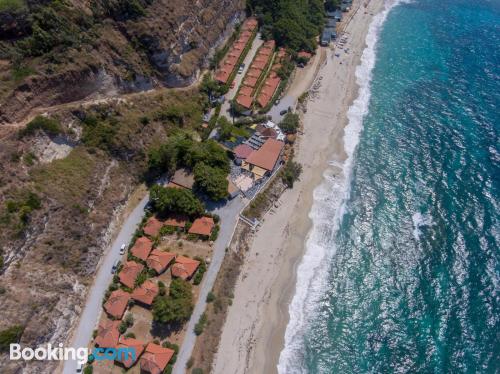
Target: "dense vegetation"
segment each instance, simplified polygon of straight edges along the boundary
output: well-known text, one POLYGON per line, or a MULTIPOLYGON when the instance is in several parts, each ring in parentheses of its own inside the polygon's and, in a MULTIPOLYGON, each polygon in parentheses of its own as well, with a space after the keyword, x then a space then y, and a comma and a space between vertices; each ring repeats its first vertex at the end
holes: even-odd
POLYGON ((166 215, 170 213, 185 214, 194 217, 201 215, 204 211, 204 206, 200 201, 190 190, 177 188, 165 187, 155 184, 150 191, 150 197, 156 211, 161 215, 166 215))
POLYGON ((324 6, 323 1, 319 0, 248 0, 247 5, 248 9, 257 16, 262 27, 261 33, 266 39, 274 38, 279 45, 285 46, 295 51, 301 50, 314 51, 316 46, 315 38, 319 33, 324 23, 324 6))
POLYGON ((193 309, 193 297, 191 284, 181 279, 175 279, 171 282, 168 296, 157 296, 153 305, 153 316, 155 321, 162 323, 181 323, 189 319, 193 309))
POLYGON ((280 129, 285 133, 288 134, 295 134, 297 131, 299 127, 299 118, 298 114, 289 112, 290 113, 287 113, 279 124, 280 129))

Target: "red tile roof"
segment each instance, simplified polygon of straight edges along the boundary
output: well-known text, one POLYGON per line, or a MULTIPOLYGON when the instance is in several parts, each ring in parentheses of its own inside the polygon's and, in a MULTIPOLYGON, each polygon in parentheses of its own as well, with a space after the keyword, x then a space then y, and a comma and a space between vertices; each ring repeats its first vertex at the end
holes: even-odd
POLYGON ((277 131, 271 128, 266 128, 260 131, 259 132, 262 137, 268 139, 266 138, 271 138, 276 139, 278 134, 277 131))
POLYGON ((159 288, 157 284, 150 280, 146 280, 141 286, 135 289, 132 293, 131 297, 135 300, 147 305, 151 305, 154 299, 157 295, 159 291, 159 288))
POLYGON ((271 171, 273 170, 278 160, 282 150, 284 146, 284 142, 269 138, 259 149, 251 154, 246 160, 248 163, 266 170, 271 171))
POLYGON ((245 85, 249 87, 255 88, 254 87, 256 86, 258 79, 254 77, 246 77, 243 83, 245 85))
POLYGON ((163 251, 156 249, 154 249, 146 261, 148 267, 153 269, 159 274, 163 272, 170 264, 174 260, 176 255, 172 253, 163 251))
POLYGON ((159 232, 163 225, 164 224, 155 217, 150 217, 145 225, 143 229, 144 233, 150 236, 154 237, 158 236, 159 232))
POLYGON ((108 314, 118 319, 121 319, 128 305, 128 302, 130 298, 130 294, 120 289, 113 291, 104 305, 104 308, 108 314))
POLYGON ((242 86, 239 91, 239 94, 245 96, 251 96, 253 91, 252 87, 242 86))
POLYGON ((215 76, 215 79, 220 82, 224 84, 228 81, 228 79, 231 74, 231 72, 226 71, 222 70, 218 70, 218 71, 215 76))
POLYGON ((144 268, 144 265, 138 263, 133 261, 129 261, 125 263, 125 264, 119 274, 119 279, 121 283, 130 288, 134 288, 137 277, 141 272, 144 268))
POLYGON ((153 245, 153 243, 149 238, 145 237, 141 237, 136 240, 131 250, 132 255, 145 261, 150 253, 152 249, 153 245))
POLYGON ((255 69, 250 68, 247 73, 247 76, 257 78, 259 78, 262 72, 261 70, 255 69))
POLYGON ((153 374, 161 374, 175 353, 175 351, 171 349, 162 347, 153 343, 149 343, 140 361, 141 370, 153 374))
POLYGON ((178 256, 176 259, 176 263, 172 266, 171 271, 173 277, 178 277, 185 280, 191 278, 194 274, 200 263, 199 261, 195 260, 182 256, 178 256))
POLYGON ((133 348, 135 351, 135 360, 133 360, 133 356, 128 354, 126 357, 117 357, 116 361, 122 362, 126 368, 130 368, 140 357, 144 350, 144 344, 143 342, 133 338, 129 338, 121 337, 117 348, 133 348))
POLYGON ((97 335, 95 339, 95 343, 100 347, 105 348, 114 348, 118 343, 119 336, 120 334, 118 328, 121 322, 119 320, 115 321, 107 319, 100 321, 97 332, 97 335))
POLYGON ((250 96, 243 95, 239 94, 236 99, 236 102, 242 106, 247 109, 250 109, 253 101, 253 98, 250 96))
POLYGON ((266 67, 267 63, 267 61, 262 61, 258 60, 260 61, 253 61, 251 65, 251 68, 262 70, 266 67))
POLYGON ((246 159, 253 151, 253 150, 249 145, 245 144, 241 144, 236 147, 235 147, 233 151, 236 157, 242 159, 246 159))
POLYGON ((188 232, 192 234, 204 235, 209 236, 211 233, 215 225, 214 221, 212 217, 205 217, 205 216, 195 220, 192 225, 188 232))

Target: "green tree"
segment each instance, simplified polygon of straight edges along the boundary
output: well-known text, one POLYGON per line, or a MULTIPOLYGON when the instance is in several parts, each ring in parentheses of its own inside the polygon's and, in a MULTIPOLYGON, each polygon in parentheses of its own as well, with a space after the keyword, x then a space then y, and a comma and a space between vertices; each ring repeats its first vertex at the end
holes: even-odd
POLYGON ((189 283, 180 279, 174 279, 170 286, 170 291, 168 296, 160 296, 156 298, 153 304, 153 317, 155 321, 163 323, 181 323, 187 320, 190 316, 194 307, 191 286, 189 283))
POLYGON ((233 126, 225 117, 221 116, 218 120, 218 132, 219 140, 222 141, 228 140, 231 136, 233 131, 233 126))
POLYGON ((293 134, 297 132, 299 125, 299 118, 298 114, 292 113, 290 112, 285 115, 283 119, 279 124, 280 129, 285 133, 288 134, 293 134))
POLYGON ((293 186, 295 181, 299 178, 302 171, 302 166, 298 163, 293 161, 289 161, 285 166, 282 172, 282 179, 283 181, 287 187, 292 188, 293 186))
POLYGON ((191 190, 166 187, 155 185, 150 189, 150 197, 156 211, 160 213, 160 215, 165 215, 169 213, 174 213, 185 214, 191 216, 197 216, 204 212, 204 207, 201 201, 195 197, 191 190))
POLYGON ((228 186, 227 173, 223 170, 208 166, 202 162, 198 163, 194 169, 195 187, 208 196, 211 200, 217 201, 226 198, 228 194, 228 186))

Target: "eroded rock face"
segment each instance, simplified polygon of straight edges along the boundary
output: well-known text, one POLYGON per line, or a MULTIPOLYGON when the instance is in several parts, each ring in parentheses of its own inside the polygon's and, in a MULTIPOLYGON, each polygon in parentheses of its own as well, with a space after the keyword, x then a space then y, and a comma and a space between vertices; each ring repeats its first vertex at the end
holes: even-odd
POLYGON ((233 29, 234 23, 243 16, 245 0, 199 0, 195 1, 175 0, 136 0, 143 4, 144 14, 132 17, 129 13, 109 12, 110 3, 97 0, 91 8, 90 2, 71 1, 71 17, 64 13, 58 15, 68 24, 68 30, 81 30, 81 40, 68 47, 57 47, 41 56, 27 57, 22 64, 30 67, 30 72, 24 77, 13 80, 14 60, 10 57, 18 41, 24 38, 29 38, 33 31, 33 14, 45 4, 40 0, 33 0, 30 9, 14 13, 0 13, 0 80, 10 80, 8 89, 0 90, 0 124, 19 121, 34 108, 51 106, 84 99, 92 95, 113 95, 151 89, 158 86, 183 87, 192 84, 198 76, 201 68, 206 66, 213 51, 233 29))

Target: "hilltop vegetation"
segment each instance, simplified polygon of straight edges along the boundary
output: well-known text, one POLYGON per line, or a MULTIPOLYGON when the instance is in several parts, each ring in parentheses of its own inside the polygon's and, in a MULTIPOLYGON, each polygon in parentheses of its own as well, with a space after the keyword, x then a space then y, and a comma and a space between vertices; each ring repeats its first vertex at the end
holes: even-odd
POLYGON ((315 37, 319 34, 324 23, 324 2, 321 0, 247 0, 247 8, 258 17, 259 22, 262 26, 262 35, 267 39, 274 38, 279 45, 285 46, 294 51, 303 50, 310 51, 314 51, 316 47, 315 37))

